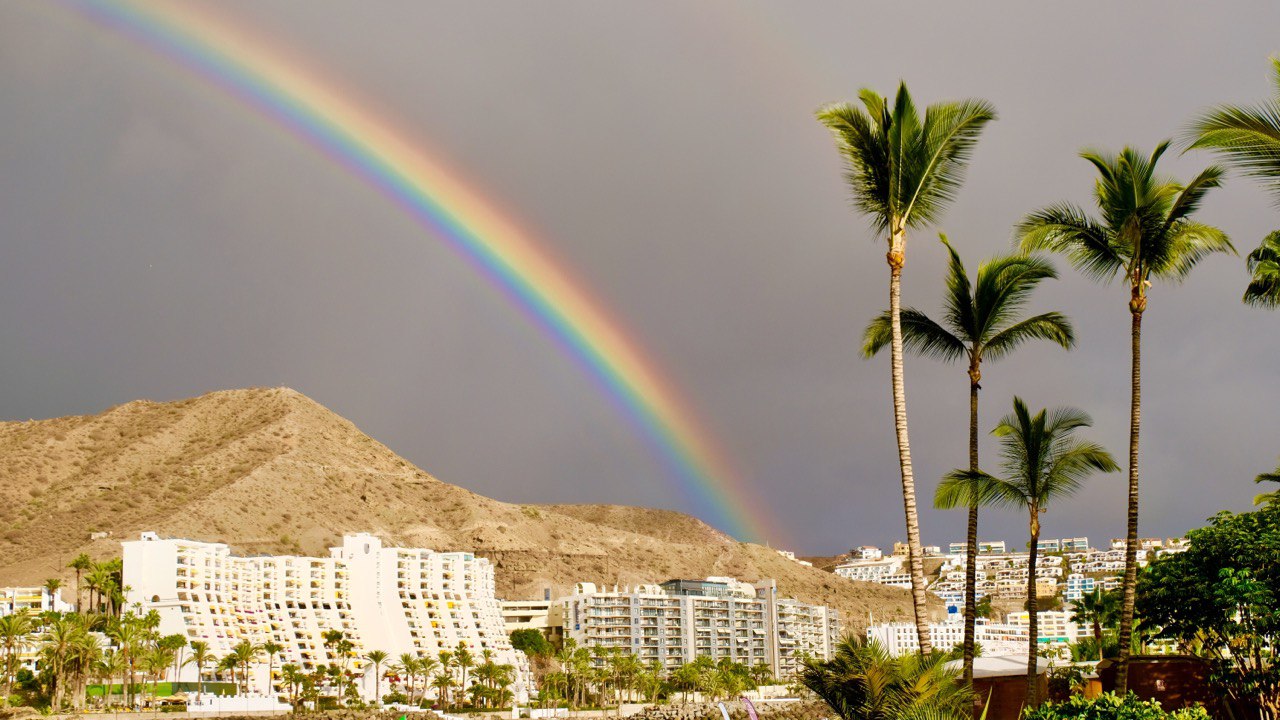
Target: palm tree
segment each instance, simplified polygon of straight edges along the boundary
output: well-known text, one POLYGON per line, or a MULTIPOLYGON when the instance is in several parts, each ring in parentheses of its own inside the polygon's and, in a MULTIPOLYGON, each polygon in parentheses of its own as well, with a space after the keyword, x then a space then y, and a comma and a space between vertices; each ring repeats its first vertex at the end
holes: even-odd
POLYGON ((249 666, 257 661, 258 656, 262 651, 262 647, 254 644, 248 640, 243 640, 232 648, 230 655, 235 660, 235 664, 241 669, 245 692, 249 692, 249 666))
POLYGON ((82 612, 81 605, 82 590, 81 579, 82 573, 90 570, 93 566, 93 562, 87 553, 81 553, 69 563, 67 567, 75 570, 76 574, 76 613, 82 612))
POLYGON ((944 655, 907 655, 893 657, 878 643, 850 635, 838 642, 831 661, 806 661, 799 675, 800 682, 824 701, 844 720, 971 720, 973 694, 970 686, 956 682, 955 673, 947 669, 944 655))
POLYGON ((203 689, 203 668, 213 659, 213 655, 209 648, 208 642, 197 640, 189 642, 191 651, 190 662, 196 665, 197 671, 197 702, 200 702, 203 689))
POLYGON ((382 663, 386 661, 389 656, 386 652, 379 650, 372 650, 366 654, 365 659, 375 665, 375 703, 381 705, 380 683, 381 679, 381 669, 382 663))
MULTIPOLYGON (((939 323, 914 308, 904 309, 900 315, 905 350, 951 362, 964 356, 968 361, 969 397, 969 469, 979 470, 978 403, 983 360, 999 360, 1030 339, 1052 340, 1068 350, 1075 343, 1070 321, 1060 313, 1050 312, 1022 319, 1020 311, 1037 285, 1045 279, 1058 277, 1049 262, 1031 256, 1019 255, 996 257, 980 265, 975 280, 971 281, 958 253, 943 234, 939 236, 949 255, 943 322, 939 323)), ((973 654, 976 613, 976 565, 978 546, 978 503, 968 504, 967 554, 965 588, 965 626, 963 650, 963 677, 966 684, 972 681, 973 654)), ((870 358, 891 342, 891 321, 887 311, 871 322, 864 335, 863 354, 870 358)))
POLYGON ((1156 174, 1156 164, 1170 144, 1163 141, 1148 158, 1127 146, 1117 156, 1089 150, 1081 154, 1100 174, 1093 191, 1100 218, 1094 220, 1076 205, 1061 203, 1033 212, 1020 222, 1016 231, 1024 251, 1049 250, 1064 253, 1077 268, 1094 279, 1107 280, 1121 273, 1130 288, 1128 307, 1131 318, 1131 396, 1126 556, 1119 636, 1120 648, 1117 671, 1117 692, 1123 694, 1127 688, 1127 663, 1134 610, 1136 580, 1139 497, 1139 442, 1141 399, 1141 321, 1148 304, 1148 290, 1154 279, 1177 280, 1185 278, 1202 258, 1216 252, 1235 252, 1223 231, 1191 219, 1209 190, 1221 185, 1222 169, 1212 165, 1185 185, 1156 174))
POLYGON ((886 259, 890 269, 889 304, 892 391, 916 623, 921 653, 930 653, 922 557, 908 431, 902 361, 902 335, 900 323, 900 288, 908 231, 936 221, 960 189, 968 160, 984 126, 997 116, 992 105, 980 99, 938 103, 927 107, 922 121, 905 84, 900 84, 892 108, 887 99, 867 88, 859 92, 862 108, 852 103, 831 104, 818 111, 818 119, 832 131, 845 164, 855 207, 870 217, 876 231, 887 234, 888 248, 886 259))
POLYGON ((446 671, 442 671, 433 678, 432 686, 437 690, 437 697, 443 710, 449 710, 449 692, 454 683, 452 675, 446 671))
POLYGON ((396 668, 398 673, 404 676, 406 688, 406 695, 410 704, 414 704, 415 688, 415 677, 419 670, 419 659, 410 653, 403 653, 399 656, 396 668))
POLYGON ((4 701, 6 706, 12 694, 12 684, 19 666, 21 651, 35 628, 31 614, 26 609, 0 617, 0 648, 3 652, 3 662, 2 667, 4 675, 4 701))
MULTIPOLYGON (((1276 95, 1254 107, 1221 105, 1205 113, 1193 123, 1188 134, 1189 147, 1210 149, 1217 152, 1229 163, 1247 175, 1259 179, 1273 196, 1280 198, 1280 58, 1272 57, 1272 80, 1276 87, 1276 95)), ((1244 303, 1271 308, 1280 307, 1280 231, 1270 233, 1248 257, 1247 267, 1253 278, 1243 297, 1244 303)))
POLYGON ((49 594, 51 609, 59 594, 59 592, 62 586, 62 581, 57 578, 49 578, 44 581, 43 586, 44 590, 49 594))
POLYGON ((268 694, 274 693, 274 657, 284 649, 282 645, 273 641, 267 641, 261 645, 261 651, 266 654, 268 663, 268 694))
POLYGON ((468 686, 468 669, 474 666, 474 658, 470 650, 464 642, 459 642, 453 656, 455 664, 461 670, 460 687, 464 692, 468 686))
POLYGON ((1037 701, 1037 652, 1038 640, 1036 570, 1041 515, 1045 512, 1050 501, 1074 494, 1088 476, 1096 472, 1112 472, 1120 469, 1108 452, 1096 443, 1077 439, 1074 431, 1092 425, 1088 414, 1073 408, 1057 408, 1052 413, 1043 409, 1032 417, 1023 399, 1014 397, 1013 412, 1002 419, 991 434, 1001 439, 1002 468, 1006 477, 997 478, 980 471, 954 470, 945 477, 938 492, 953 492, 967 498, 975 481, 985 484, 991 498, 1004 504, 1025 507, 1029 514, 1029 548, 1027 602, 1029 618, 1029 634, 1026 707, 1032 707, 1037 701))
POLYGON ((436 669, 440 665, 440 661, 428 656, 418 658, 416 667, 418 672, 422 677, 422 688, 421 697, 425 698, 427 684, 431 675, 436 669))
POLYGON ((1093 592, 1084 594, 1076 604, 1073 612, 1072 621, 1078 624, 1087 624, 1091 626, 1097 652, 1097 660, 1102 660, 1104 643, 1103 628, 1111 623, 1118 610, 1119 605, 1118 598, 1112 593, 1108 593, 1101 588, 1097 588, 1093 592))

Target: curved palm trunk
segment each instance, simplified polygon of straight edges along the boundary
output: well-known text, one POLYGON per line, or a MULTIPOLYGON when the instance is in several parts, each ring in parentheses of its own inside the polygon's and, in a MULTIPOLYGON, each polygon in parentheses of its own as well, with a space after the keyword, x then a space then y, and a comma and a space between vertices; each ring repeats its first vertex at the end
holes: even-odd
POLYGON ((1029 507, 1031 512, 1030 529, 1030 545, 1029 549, 1027 606, 1029 617, 1028 664, 1027 668, 1025 708, 1030 709, 1038 703, 1037 673, 1038 665, 1038 609, 1036 581, 1036 570, 1038 550, 1038 541, 1040 533, 1039 510, 1034 504, 1029 507))
MULTIPOLYGON (((976 599, 976 560, 978 549, 978 505, 972 502, 968 509, 968 517, 966 541, 965 596, 963 654, 963 680, 966 685, 972 685, 975 650, 976 599)), ((978 397, 980 373, 976 362, 971 361, 970 373, 970 407, 969 452, 970 470, 975 472, 979 470, 978 411, 978 397)))
POLYGON ((1119 635, 1118 662, 1116 670, 1116 692, 1122 696, 1127 692, 1127 664, 1130 653, 1131 637, 1135 604, 1138 538, 1139 488, 1139 440, 1141 395, 1140 352, 1142 315, 1145 309, 1146 297, 1140 297, 1136 288, 1130 304, 1132 323, 1131 407, 1128 500, 1126 546, 1119 635))
POLYGON ((903 344, 900 317, 900 287, 902 270, 905 260, 905 233, 900 229, 893 233, 887 260, 891 270, 890 290, 891 342, 891 374, 896 436, 899 455, 906 525, 913 603, 920 653, 925 656, 932 652, 928 622, 916 497, 910 453, 903 374, 903 344))

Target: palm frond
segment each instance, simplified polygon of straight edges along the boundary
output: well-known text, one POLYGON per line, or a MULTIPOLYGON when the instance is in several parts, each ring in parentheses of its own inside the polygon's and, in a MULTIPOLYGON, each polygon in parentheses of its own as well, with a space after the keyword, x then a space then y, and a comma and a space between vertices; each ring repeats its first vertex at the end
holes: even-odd
MULTIPOLYGON (((901 311, 900 318, 904 348, 908 351, 924 357, 929 357, 949 362, 967 353, 968 349, 961 340, 918 310, 908 308, 901 311)), ((864 332, 862 352, 865 358, 871 358, 891 342, 891 317, 887 310, 871 321, 864 332)))
POLYGON ((996 257, 980 266, 974 293, 976 336, 986 342, 1023 309, 1030 295, 1043 280, 1057 277, 1056 271, 1050 263, 1039 257, 1024 254, 996 257))
MULTIPOLYGON (((855 208, 870 217, 874 228, 881 233, 888 228, 892 215, 889 204, 890 198, 889 154, 881 118, 869 115, 850 103, 838 103, 825 106, 816 113, 817 119, 828 128, 836 140, 837 148, 845 163, 845 176, 851 192, 851 200, 855 208)), ((864 103, 871 105, 870 98, 863 97, 864 103)))
POLYGON ((1216 151, 1230 164, 1247 176, 1261 179, 1265 187, 1280 201, 1280 98, 1275 98, 1251 107, 1223 105, 1213 109, 1194 121, 1186 136, 1190 149, 1198 148, 1216 151))
POLYGON ((950 509, 961 507, 1004 505, 1019 505, 1022 499, 1005 482, 985 472, 962 469, 954 469, 943 476, 935 492, 934 507, 940 509, 950 509))
POLYGON ((1242 300, 1247 304, 1259 307, 1272 308, 1280 306, 1280 231, 1273 231, 1247 256, 1246 266, 1251 275, 1251 279, 1242 300))
POLYGON ((1165 220, 1165 228, 1188 217, 1198 209, 1208 191, 1221 186, 1224 173, 1223 169, 1217 166, 1208 166, 1179 192, 1177 197, 1165 220))
POLYGON ((1064 254, 1076 269, 1095 279, 1109 279, 1124 266, 1124 260, 1110 241, 1106 228, 1087 216, 1081 208, 1068 203, 1060 203, 1036 211, 1023 218, 1015 228, 1015 236, 1023 253, 1044 250, 1064 254))
POLYGON ((946 291, 944 297, 944 318, 953 333, 968 343, 972 343, 977 336, 974 332, 974 303, 970 280, 958 252, 950 243, 946 235, 939 232, 939 238, 948 254, 948 267, 945 279, 946 291))
POLYGON ((1148 276, 1177 281, 1184 280, 1202 259, 1214 253, 1238 254, 1227 235, 1218 228, 1190 220, 1180 220, 1169 228, 1162 252, 1147 259, 1148 276))
POLYGON ((903 175, 905 194, 902 218, 912 227, 936 222, 947 205, 953 201, 962 184, 969 159, 985 125, 998 117, 994 106, 985 100, 967 99, 962 101, 937 103, 929 106, 926 110, 918 153, 903 156, 914 160, 909 172, 903 175))
POLYGON ((984 359, 995 361, 1001 359, 1026 342, 1035 339, 1041 339, 1053 342, 1068 350, 1074 347, 1075 338, 1072 324, 1066 316, 1058 312, 1048 312, 1028 318, 1003 329, 988 340, 984 347, 983 353, 984 359))

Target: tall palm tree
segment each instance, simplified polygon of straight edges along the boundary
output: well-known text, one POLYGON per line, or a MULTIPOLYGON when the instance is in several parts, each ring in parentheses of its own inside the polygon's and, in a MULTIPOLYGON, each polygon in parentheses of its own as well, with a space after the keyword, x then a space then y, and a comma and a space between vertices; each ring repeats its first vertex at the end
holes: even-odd
POLYGON ((1027 605, 1029 617, 1029 634, 1026 707, 1032 707, 1037 701, 1038 623, 1037 618, 1036 565, 1041 525, 1040 520, 1050 501, 1074 494, 1093 472, 1112 472, 1120 469, 1109 453, 1098 444, 1075 438, 1075 431, 1091 425, 1090 416, 1073 408, 1058 408, 1051 412, 1043 410, 1032 416, 1023 400, 1015 396, 1013 403, 1013 412, 1002 419, 991 434, 1001 439, 1001 466, 1006 477, 998 478, 979 471, 954 470, 943 479, 941 493, 953 488, 962 496, 967 496, 974 479, 988 483, 992 498, 1007 505, 1024 507, 1029 513, 1029 547, 1027 605))
POLYGON ((80 553, 69 563, 67 567, 75 570, 76 576, 76 613, 82 612, 81 604, 81 600, 83 588, 81 583, 82 573, 89 571, 93 566, 93 562, 87 553, 80 553))
POLYGON ((420 694, 422 698, 425 698, 427 684, 432 673, 438 668, 441 662, 436 659, 428 656, 424 656, 417 659, 417 671, 422 677, 422 690, 420 694))
MULTIPOLYGON (((1064 315, 1053 311, 1023 319, 1020 312, 1036 287, 1042 280, 1058 277, 1051 264, 1034 256, 1018 255, 996 257, 980 265, 975 279, 971 281, 958 253, 944 235, 939 235, 950 256, 942 323, 913 308, 904 309, 900 315, 905 350, 951 362, 963 357, 968 360, 969 398, 969 470, 979 470, 978 403, 983 360, 996 361, 1026 342, 1035 339, 1049 340, 1069 349, 1074 345, 1073 327, 1064 315)), ((967 684, 972 681, 976 616, 976 572, 978 545, 978 497, 968 504, 963 655, 963 679, 967 684)), ((871 322, 864 335, 863 354, 869 358, 891 342, 891 321, 887 311, 871 322)))
MULTIPOLYGON (((1272 57, 1271 62, 1276 95, 1255 106, 1220 105, 1201 115, 1192 125, 1188 134, 1189 147, 1210 149, 1217 152, 1230 164, 1249 176, 1259 179, 1271 194, 1280 202, 1280 58, 1272 57)), ((1269 234, 1247 258, 1247 268, 1253 276, 1243 298, 1244 303, 1271 308, 1280 307, 1280 230, 1269 234)))
POLYGON ((284 648, 278 643, 269 640, 261 645, 261 651, 266 655, 268 663, 268 694, 274 694, 274 659, 284 648))
POLYGON ((214 657, 207 642, 197 640, 190 642, 190 662, 196 666, 197 670, 197 702, 200 702, 203 690, 203 672, 204 668, 214 657))
POLYGON ((241 670, 245 692, 249 691, 249 669, 251 664, 257 662, 259 654, 262 652, 262 647, 253 643, 248 640, 243 640, 232 648, 230 656, 234 658, 236 664, 241 670))
POLYGON ((996 117, 994 107, 985 101, 973 99, 929 105, 922 120, 904 83, 900 85, 893 103, 868 88, 859 92, 860 107, 852 103, 832 104, 819 110, 816 117, 831 130, 847 168, 847 176, 856 209, 869 217, 877 232, 886 234, 888 243, 891 382, 916 625, 922 654, 931 652, 914 481, 910 453, 902 362, 903 343, 900 322, 900 288, 908 231, 936 221, 954 199, 962 183, 968 161, 984 126, 996 117))
POLYGON ((454 663, 460 670, 460 687, 464 692, 468 686, 468 669, 474 666, 474 657, 469 648, 464 642, 459 642, 454 654, 454 663))
POLYGON ((831 661, 806 661, 799 675, 800 682, 827 703, 842 720, 967 720, 971 718, 973 697, 971 687, 955 681, 955 673, 947 669, 944 655, 908 655, 893 657, 878 643, 850 635, 837 643, 831 661))
POLYGON ((1024 251, 1047 250, 1064 253, 1077 268, 1092 278, 1104 281, 1122 274, 1129 287, 1128 307, 1131 318, 1131 396, 1126 554, 1119 636, 1120 650, 1117 671, 1117 691, 1123 694, 1127 688, 1127 667, 1135 601, 1139 504, 1139 447, 1141 396, 1141 324, 1153 279, 1181 281, 1207 254, 1235 251, 1224 232, 1192 219, 1208 191, 1220 185, 1223 171, 1211 165, 1185 185, 1156 174, 1156 165, 1170 143, 1161 142, 1148 158, 1128 146, 1117 155, 1088 150, 1080 154, 1098 170, 1093 196, 1100 216, 1095 220, 1074 204, 1061 203, 1030 213, 1015 229, 1024 251))
POLYGON ((49 578, 44 581, 43 587, 50 597, 51 610, 54 603, 59 596, 59 592, 62 586, 62 581, 57 578, 49 578))
POLYGON ((385 651, 377 650, 372 650, 366 654, 365 659, 369 662, 374 664, 375 668, 375 704, 381 705, 381 694, 380 690, 381 674, 381 670, 382 664, 390 657, 385 651))
POLYGON ((4 674, 4 704, 7 705, 12 693, 12 685, 20 663, 20 654, 35 628, 32 616, 26 609, 0 617, 0 649, 3 653, 1 668, 4 674))

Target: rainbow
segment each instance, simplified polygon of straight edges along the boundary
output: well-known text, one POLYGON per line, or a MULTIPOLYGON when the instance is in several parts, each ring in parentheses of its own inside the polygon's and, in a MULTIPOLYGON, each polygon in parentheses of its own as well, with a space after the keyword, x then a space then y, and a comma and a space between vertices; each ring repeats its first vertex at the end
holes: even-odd
POLYGON ((96 24, 122 34, 204 78, 296 136, 384 195, 422 226, 441 239, 490 282, 586 372, 637 429, 661 461, 694 513, 742 540, 778 540, 783 536, 758 504, 675 387, 596 300, 524 232, 462 180, 351 96, 270 49, 268 43, 189 3, 139 3, 126 0, 85 0, 67 3, 96 24))

